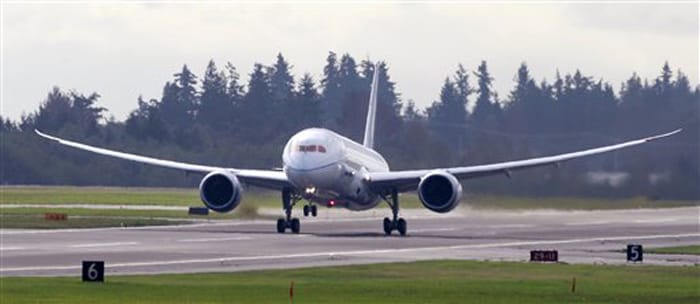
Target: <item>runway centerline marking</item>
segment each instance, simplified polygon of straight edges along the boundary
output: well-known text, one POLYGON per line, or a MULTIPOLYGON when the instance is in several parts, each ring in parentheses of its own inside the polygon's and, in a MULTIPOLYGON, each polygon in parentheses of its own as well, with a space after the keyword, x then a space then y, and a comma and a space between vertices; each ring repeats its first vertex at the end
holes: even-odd
MULTIPOLYGON (((280 255, 256 256, 244 256, 198 259, 193 259, 162 261, 133 262, 106 264, 106 268, 138 267, 161 266, 200 263, 222 263, 227 262, 303 258, 328 257, 343 255, 363 255, 397 253, 440 250, 471 249, 542 245, 581 243, 607 241, 621 241, 670 238, 693 237, 700 237, 700 233, 691 233, 689 234, 670 234, 638 236, 621 236, 601 237, 560 240, 530 241, 525 241, 498 243, 460 245, 410 248, 343 251, 309 252, 303 253, 280 255)), ((30 271, 51 270, 63 270, 80 269, 82 265, 67 265, 65 266, 48 266, 5 268, 0 268, 0 273, 5 272, 30 271)))
POLYGON ((68 247, 75 248, 86 248, 101 247, 105 247, 124 246, 137 245, 141 243, 137 242, 113 242, 111 243, 103 243, 83 244, 72 245, 68 247))
POLYGON ((186 239, 178 240, 178 242, 204 242, 225 241, 232 241, 251 240, 252 238, 253 237, 248 237, 242 236, 244 237, 238 237, 218 238, 206 238, 190 239, 186 239))

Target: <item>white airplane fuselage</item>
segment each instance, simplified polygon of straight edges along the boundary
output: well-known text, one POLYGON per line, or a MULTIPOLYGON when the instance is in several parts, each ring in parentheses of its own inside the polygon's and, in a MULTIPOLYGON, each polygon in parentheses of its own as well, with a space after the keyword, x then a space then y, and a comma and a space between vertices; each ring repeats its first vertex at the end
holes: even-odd
POLYGON ((385 159, 375 151, 327 129, 317 128, 309 128, 301 131, 292 136, 285 146, 283 153, 283 169, 290 182, 295 186, 297 191, 304 199, 315 202, 321 205, 341 207, 353 210, 365 210, 375 207, 380 201, 378 195, 372 192, 367 185, 368 172, 389 172, 389 167, 385 159))

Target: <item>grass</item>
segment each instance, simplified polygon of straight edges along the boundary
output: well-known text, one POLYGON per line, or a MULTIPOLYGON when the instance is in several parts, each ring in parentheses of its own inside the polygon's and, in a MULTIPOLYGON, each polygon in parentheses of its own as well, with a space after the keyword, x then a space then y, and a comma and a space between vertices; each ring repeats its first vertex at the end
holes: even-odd
POLYGON ((107 276, 105 284, 81 283, 77 277, 44 278, 14 277, 0 278, 0 303, 124 303, 287 303, 290 282, 295 282, 294 303, 650 303, 698 303, 700 299, 700 270, 697 266, 685 267, 653 266, 608 266, 460 261, 430 261, 422 262, 382 264, 231 273, 169 275, 107 276), (576 277, 576 292, 570 292, 571 280, 576 277))
MULTIPOLYGON (((198 189, 168 188, 137 188, 115 187, 31 186, 1 186, 0 191, 0 204, 94 204, 117 205, 156 205, 179 206, 201 206, 198 189)), ((676 207, 687 206, 698 206, 700 202, 696 201, 651 200, 641 197, 618 199, 590 198, 571 198, 549 197, 545 198, 477 195, 465 195, 462 204, 481 209, 529 209, 542 208, 549 209, 584 210, 676 207)), ((244 193, 242 205, 251 205, 259 207, 280 208, 280 193, 269 191, 249 191, 244 193)), ((401 207, 406 208, 421 208, 422 205, 415 194, 411 193, 401 194, 401 207)))
POLYGON ((12 216, 2 215, 0 218, 0 228, 22 228, 45 229, 80 228, 124 227, 150 226, 159 225, 171 225, 188 223, 184 220, 173 220, 149 218, 119 217, 70 217, 66 220, 45 220, 43 216, 35 215, 20 215, 12 216))
POLYGON ((700 245, 693 245, 689 246, 668 247, 644 249, 645 253, 660 254, 673 254, 696 255, 700 255, 700 245))
POLYGON ((245 205, 237 208, 233 213, 211 213, 207 216, 191 216, 185 211, 155 210, 104 209, 64 208, 6 208, 0 209, 0 228, 22 228, 45 229, 68 228, 86 228, 132 226, 159 225, 167 225, 188 223, 195 219, 209 219, 213 220, 251 218, 260 218, 257 212, 257 206, 245 205), (67 220, 44 220, 44 213, 64 213, 68 215, 67 220))

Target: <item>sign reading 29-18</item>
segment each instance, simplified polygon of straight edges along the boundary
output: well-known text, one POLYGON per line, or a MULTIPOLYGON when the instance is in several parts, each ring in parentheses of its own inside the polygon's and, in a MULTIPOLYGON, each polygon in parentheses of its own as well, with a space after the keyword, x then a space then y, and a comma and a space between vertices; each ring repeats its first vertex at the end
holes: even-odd
POLYGON ((104 261, 82 261, 82 282, 104 282, 104 261))

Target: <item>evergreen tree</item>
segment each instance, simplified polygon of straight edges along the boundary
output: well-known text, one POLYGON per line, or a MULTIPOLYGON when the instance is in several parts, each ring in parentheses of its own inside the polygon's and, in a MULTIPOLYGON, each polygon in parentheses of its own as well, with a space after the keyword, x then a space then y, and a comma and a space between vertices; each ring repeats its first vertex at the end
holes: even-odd
POLYGON ((460 94, 455 85, 447 76, 441 89, 439 101, 434 101, 430 107, 426 109, 430 128, 446 143, 453 149, 461 149, 464 145, 465 135, 464 129, 466 125, 467 114, 466 113, 466 106, 464 102, 460 97, 460 94))
POLYGON ((297 121, 298 125, 293 129, 297 129, 313 127, 321 127, 321 120, 320 97, 311 74, 305 73, 301 80, 296 95, 296 101, 292 113, 296 115, 290 115, 292 121, 297 121))
POLYGON ((227 89, 228 83, 224 72, 219 72, 213 60, 210 60, 205 72, 204 78, 202 82, 202 92, 200 100, 199 109, 196 117, 198 122, 204 125, 220 130, 225 129, 227 125, 230 125, 233 114, 233 107, 232 102, 227 93, 227 89))
POLYGON ((72 115, 71 122, 75 123, 86 135, 91 135, 95 134, 99 131, 98 127, 99 122, 103 117, 102 113, 107 109, 100 107, 96 107, 95 104, 100 96, 97 92, 86 96, 80 93, 72 92, 71 95, 72 102, 71 113, 72 115))
POLYGON ((477 92, 477 97, 473 111, 472 118, 475 124, 481 126, 487 125, 494 126, 500 119, 500 107, 498 103, 493 100, 494 92, 492 91, 491 84, 493 79, 490 75, 487 69, 487 65, 485 61, 482 61, 474 74, 477 78, 478 87, 477 92))
POLYGON ((672 91, 674 85, 672 81, 673 74, 668 62, 665 62, 662 68, 661 74, 655 81, 654 88, 658 96, 664 97, 672 91))
MULTIPOLYGON (((468 103, 468 98, 474 91, 469 84, 469 75, 464 66, 460 63, 454 77, 454 82, 456 86, 458 99, 460 103, 461 103, 466 107, 468 103)), ((466 118, 468 114, 465 109, 464 113, 466 118)))
POLYGON ((164 120, 167 124, 177 129, 183 129, 190 126, 193 120, 196 107, 198 103, 197 96, 197 92, 195 86, 197 82, 197 77, 188 69, 187 65, 183 65, 181 72, 174 74, 175 79, 173 83, 167 82, 163 90, 163 96, 161 99, 160 109, 164 120))
POLYGON ((63 129, 69 125, 73 127, 77 133, 87 136, 95 134, 98 130, 98 124, 105 109, 95 105, 100 96, 99 94, 93 93, 87 96, 74 92, 67 94, 61 91, 58 87, 54 87, 45 100, 40 106, 39 110, 30 118, 26 118, 27 124, 23 127, 28 128, 37 128, 43 130, 56 132, 63 129))
POLYGON ((226 74, 227 84, 226 91, 229 98, 235 106, 241 101, 244 92, 243 85, 239 84, 240 76, 235 67, 231 62, 227 62, 226 67, 226 74))
POLYGON ((142 140, 149 139, 149 138, 159 142, 166 142, 170 140, 170 136, 166 125, 160 114, 160 109, 158 100, 152 98, 149 102, 144 101, 143 96, 138 96, 138 108, 130 113, 125 123, 126 132, 133 137, 142 140))
POLYGON ((239 134, 249 141, 258 143, 267 139, 272 136, 277 128, 278 121, 272 116, 273 110, 273 100, 269 84, 269 79, 264 66, 260 63, 256 63, 249 79, 247 92, 243 99, 240 109, 241 122, 239 134))
POLYGON ((269 85, 273 100, 276 104, 284 104, 292 99, 294 87, 294 80, 290 71, 291 67, 282 55, 281 53, 278 53, 275 64, 272 67, 271 72, 269 77, 270 81, 269 85))
POLYGON ((36 128, 46 131, 52 131, 54 132, 60 130, 64 125, 70 121, 71 115, 71 103, 70 96, 64 93, 57 87, 53 87, 44 102, 40 106, 33 119, 36 128))
POLYGON ((340 77, 336 53, 330 52, 326 59, 326 64, 323 70, 324 77, 321 81, 322 87, 321 107, 322 113, 322 123, 324 127, 331 129, 337 130, 339 126, 338 121, 340 119, 342 112, 342 95, 340 85, 340 77))
POLYGON ((338 73, 338 81, 340 85, 341 117, 340 115, 338 122, 339 131, 348 137, 357 141, 362 141, 364 127, 368 105, 367 101, 369 97, 369 90, 362 85, 364 82, 358 73, 356 61, 348 54, 344 54, 341 58, 338 73))
POLYGON ((416 109, 415 102, 412 100, 408 100, 407 104, 406 105, 403 109, 403 114, 402 116, 405 121, 414 121, 423 119, 422 115, 418 109, 416 109))

